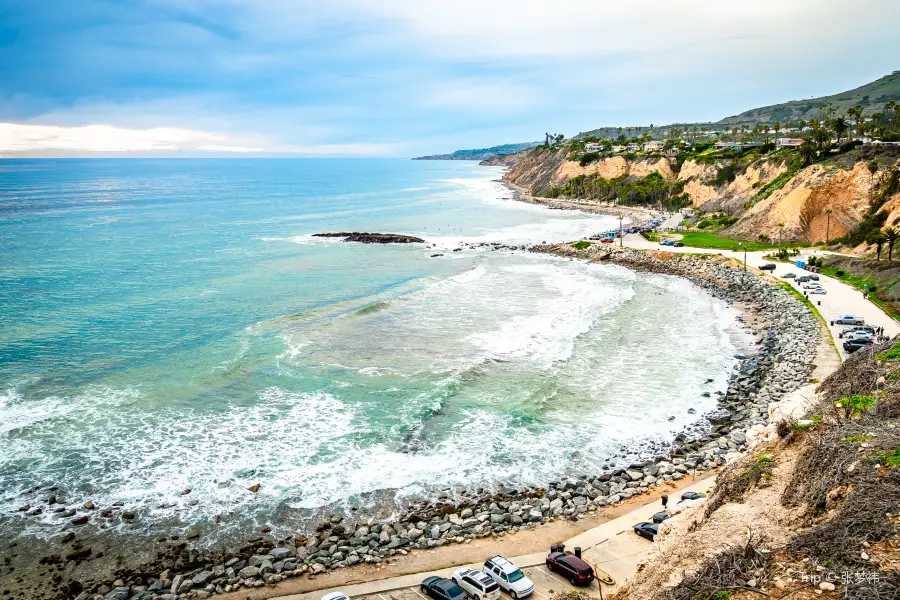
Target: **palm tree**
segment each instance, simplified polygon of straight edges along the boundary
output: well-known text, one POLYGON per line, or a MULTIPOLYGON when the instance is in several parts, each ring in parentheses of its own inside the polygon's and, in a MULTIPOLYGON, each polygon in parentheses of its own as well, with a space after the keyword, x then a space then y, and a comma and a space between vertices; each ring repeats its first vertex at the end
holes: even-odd
POLYGON ((803 143, 798 149, 799 154, 804 161, 804 166, 810 166, 818 156, 818 151, 814 143, 807 139, 803 143))
POLYGON ((782 242, 783 230, 785 226, 785 222, 778 222, 780 223, 776 223, 776 227, 778 227, 779 228, 778 241, 777 245, 780 246, 782 242))
POLYGON ((900 237, 900 230, 895 228, 891 228, 886 230, 884 234, 887 242, 888 248, 888 261, 890 262, 892 259, 892 253, 893 247, 895 243, 900 237))
POLYGON ((769 139, 768 135, 771 129, 769 125, 765 125, 762 129, 765 134, 765 143, 768 144, 769 140, 769 139))
POLYGON ((827 218, 826 231, 826 238, 825 242, 827 246, 829 241, 830 227, 830 220, 832 212, 834 212, 829 208, 824 211, 826 212, 825 213, 827 218))
POLYGON ((838 142, 840 145, 841 140, 846 133, 849 129, 849 125, 846 120, 842 117, 838 117, 832 120, 831 125, 832 130, 834 131, 838 138, 838 142))
POLYGON ((846 110, 847 114, 854 119, 856 126, 857 135, 862 137, 864 132, 863 129, 863 125, 864 121, 863 116, 863 109, 861 105, 858 104, 846 110))
POLYGON ((870 244, 876 245, 876 261, 880 261, 880 257, 882 252, 883 245, 885 244, 887 240, 885 235, 879 232, 870 236, 866 241, 870 244))

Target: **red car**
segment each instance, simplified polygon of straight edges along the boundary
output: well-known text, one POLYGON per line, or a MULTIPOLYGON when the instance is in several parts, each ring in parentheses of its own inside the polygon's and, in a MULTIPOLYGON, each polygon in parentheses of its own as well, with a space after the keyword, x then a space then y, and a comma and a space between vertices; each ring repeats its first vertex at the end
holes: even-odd
POLYGON ((610 238, 603 238, 602 240, 601 238, 601 243, 613 243, 614 240, 610 238))
POLYGON ((595 578, 593 568, 583 560, 573 555, 570 555, 559 552, 551 552, 546 559, 546 564, 549 570, 560 574, 567 578, 570 584, 575 585, 589 585, 595 578))

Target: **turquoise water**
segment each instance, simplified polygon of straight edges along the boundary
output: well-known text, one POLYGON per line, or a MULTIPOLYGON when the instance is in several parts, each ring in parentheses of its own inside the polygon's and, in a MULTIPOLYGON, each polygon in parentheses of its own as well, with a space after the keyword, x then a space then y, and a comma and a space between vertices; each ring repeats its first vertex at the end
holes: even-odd
MULTIPOLYGON (((502 171, 469 163, 380 160, 0 160, 0 408, 0 515, 24 520, 16 507, 47 495, 39 489, 57 485, 69 504, 127 502, 143 520, 207 522, 216 514, 237 514, 225 526, 238 530, 293 510, 298 514, 325 505, 367 506, 381 489, 401 498, 453 487, 542 484, 569 473, 598 472, 605 461, 641 440, 668 440, 690 420, 689 406, 701 413, 715 402, 699 394, 725 386, 735 352, 726 331, 733 321, 727 308, 684 280, 518 252, 460 248, 462 242, 528 243, 569 240, 611 228, 616 219, 517 203, 496 180, 502 171), (348 230, 410 233, 427 239, 423 245, 361 245, 311 237, 311 233, 348 230), (179 492, 190 487, 194 506, 179 492), (257 496, 245 489, 260 482, 257 496)), ((52 531, 56 518, 27 517, 31 532, 52 531)))

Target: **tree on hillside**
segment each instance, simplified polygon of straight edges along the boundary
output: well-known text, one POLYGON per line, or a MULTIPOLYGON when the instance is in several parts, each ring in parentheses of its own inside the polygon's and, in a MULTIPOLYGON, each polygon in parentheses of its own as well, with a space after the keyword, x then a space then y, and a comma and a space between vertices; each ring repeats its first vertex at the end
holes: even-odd
POLYGON ((838 117, 831 120, 831 128, 837 136, 838 140, 838 143, 840 143, 842 139, 849 129, 849 125, 846 120, 842 117, 838 117))
POLYGON ((895 243, 900 237, 900 231, 895 228, 890 228, 884 232, 888 247, 888 261, 890 262, 892 259, 892 251, 895 243))
POLYGON ((864 122, 863 113, 863 109, 861 105, 858 104, 846 110, 849 117, 853 119, 855 123, 857 135, 861 137, 864 135, 864 127, 863 129, 864 122))
POLYGON ((827 218, 826 229, 826 237, 825 242, 827 245, 829 241, 830 227, 830 221, 833 210, 829 208, 825 210, 825 214, 827 218))
POLYGON ((763 127, 763 131, 765 135, 765 143, 768 144, 769 142, 769 134, 771 129, 769 125, 764 125, 763 127))
POLYGON ((867 243, 872 244, 876 246, 876 261, 880 261, 880 257, 882 252, 882 249, 887 240, 885 235, 879 231, 875 233, 871 234, 867 240, 866 239, 867 243))
POLYGON ((777 245, 781 246, 783 234, 783 230, 785 226, 785 222, 778 222, 780 223, 776 223, 776 227, 778 227, 779 228, 778 239, 777 245))
POLYGON ((803 144, 798 148, 798 152, 804 162, 804 166, 809 166, 814 162, 818 155, 818 150, 813 142, 808 139, 803 142, 803 144))

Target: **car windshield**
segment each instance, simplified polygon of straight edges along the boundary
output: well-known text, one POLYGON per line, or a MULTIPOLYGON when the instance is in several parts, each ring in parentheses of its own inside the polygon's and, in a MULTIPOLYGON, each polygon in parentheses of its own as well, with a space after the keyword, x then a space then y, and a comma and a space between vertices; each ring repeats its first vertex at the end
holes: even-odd
POLYGON ((462 596, 466 594, 460 587, 456 585, 452 585, 445 588, 445 593, 446 591, 448 597, 452 598, 456 598, 462 596))
POLYGON ((525 577, 523 573, 520 569, 516 569, 516 570, 508 574, 508 580, 511 582, 515 582, 520 580, 525 577))

